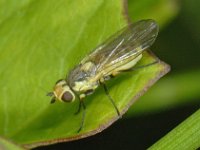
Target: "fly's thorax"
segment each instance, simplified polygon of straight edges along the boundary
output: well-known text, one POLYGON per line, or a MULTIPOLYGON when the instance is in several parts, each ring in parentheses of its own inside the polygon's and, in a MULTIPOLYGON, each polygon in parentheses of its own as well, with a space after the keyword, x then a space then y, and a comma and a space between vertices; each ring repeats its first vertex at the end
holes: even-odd
POLYGON ((88 80, 84 80, 82 81, 78 81, 74 82, 74 86, 72 88, 73 90, 79 93, 87 93, 88 91, 95 90, 98 86, 98 81, 88 80))
POLYGON ((93 74, 95 70, 96 65, 91 61, 87 61, 89 62, 82 63, 81 66, 81 70, 85 72, 87 72, 91 74, 93 74))
POLYGON ((68 77, 68 82, 70 87, 75 91, 80 94, 80 93, 84 93, 88 91, 89 90, 93 90, 97 88, 98 84, 98 82, 93 80, 96 74, 96 66, 92 61, 88 61, 80 64, 71 71, 68 77))
POLYGON ((75 95, 74 93, 70 88, 66 81, 67 80, 58 80, 55 85, 54 88, 54 92, 53 90, 54 96, 56 99, 57 100, 61 101, 62 102, 73 102, 75 99, 75 95))

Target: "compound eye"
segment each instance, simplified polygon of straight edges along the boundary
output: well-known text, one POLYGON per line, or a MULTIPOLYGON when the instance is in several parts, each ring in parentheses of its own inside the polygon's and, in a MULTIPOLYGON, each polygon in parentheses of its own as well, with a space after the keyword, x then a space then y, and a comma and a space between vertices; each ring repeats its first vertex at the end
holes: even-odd
POLYGON ((72 92, 67 91, 63 93, 65 94, 62 95, 62 100, 65 102, 71 102, 74 98, 72 94, 70 93, 72 92))

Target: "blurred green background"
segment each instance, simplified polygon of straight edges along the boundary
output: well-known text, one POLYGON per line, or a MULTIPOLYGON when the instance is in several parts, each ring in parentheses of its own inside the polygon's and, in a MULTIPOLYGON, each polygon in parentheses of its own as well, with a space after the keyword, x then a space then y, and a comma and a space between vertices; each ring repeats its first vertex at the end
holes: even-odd
MULTIPOLYGON (((171 72, 154 85, 129 111, 126 116, 126 118, 119 121, 105 131, 93 137, 91 137, 78 141, 53 145, 45 147, 45 149, 57 149, 55 148, 64 149, 66 148, 71 149, 79 149, 77 148, 86 149, 90 148, 101 149, 128 149, 132 148, 137 149, 146 149, 175 127, 194 112, 199 109, 200 105, 200 27, 200 0, 140 0, 140 2, 136 0, 129 0, 128 2, 129 14, 132 21, 139 20, 145 18, 152 18, 158 21, 160 25, 160 32, 156 42, 152 48, 152 51, 162 60, 171 65, 171 72), (141 11, 141 14, 135 13, 141 11), (157 14, 158 11, 162 14, 157 14)), ((44 149, 44 147, 35 149, 44 149)))

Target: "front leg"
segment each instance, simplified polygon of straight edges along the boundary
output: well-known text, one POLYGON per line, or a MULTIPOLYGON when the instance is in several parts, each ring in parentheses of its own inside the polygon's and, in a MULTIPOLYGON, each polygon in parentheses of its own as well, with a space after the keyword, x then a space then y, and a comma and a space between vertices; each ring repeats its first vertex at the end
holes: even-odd
POLYGON ((80 111, 82 106, 80 105, 82 105, 81 102, 81 100, 82 102, 85 97, 85 94, 80 94, 82 95, 77 96, 79 100, 79 105, 77 111, 74 113, 75 115, 79 114, 80 111))
POLYGON ((80 100, 80 105, 82 106, 79 106, 83 108, 83 109, 81 123, 79 129, 77 130, 78 134, 82 129, 84 125, 85 119, 86 107, 83 100, 80 100))
POLYGON ((79 100, 79 105, 78 109, 75 113, 75 115, 79 114, 81 110, 81 108, 83 108, 82 117, 79 129, 77 130, 78 134, 82 129, 84 124, 85 119, 85 115, 86 107, 84 103, 83 98, 82 99, 80 95, 79 100))
POLYGON ((79 105, 77 111, 73 114, 75 115, 79 114, 81 109, 81 103, 79 99, 79 105))

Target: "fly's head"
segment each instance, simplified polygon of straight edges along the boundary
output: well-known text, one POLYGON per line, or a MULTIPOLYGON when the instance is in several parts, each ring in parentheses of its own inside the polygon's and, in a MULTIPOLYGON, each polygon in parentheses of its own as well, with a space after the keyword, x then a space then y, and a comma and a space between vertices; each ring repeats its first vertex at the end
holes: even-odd
POLYGON ((51 96, 52 97, 51 102, 52 103, 53 103, 57 100, 63 102, 73 102, 75 99, 75 95, 74 93, 70 88, 66 81, 67 80, 60 79, 62 80, 58 80, 55 85, 54 88, 53 92, 49 92, 47 95, 47 96, 51 96))

